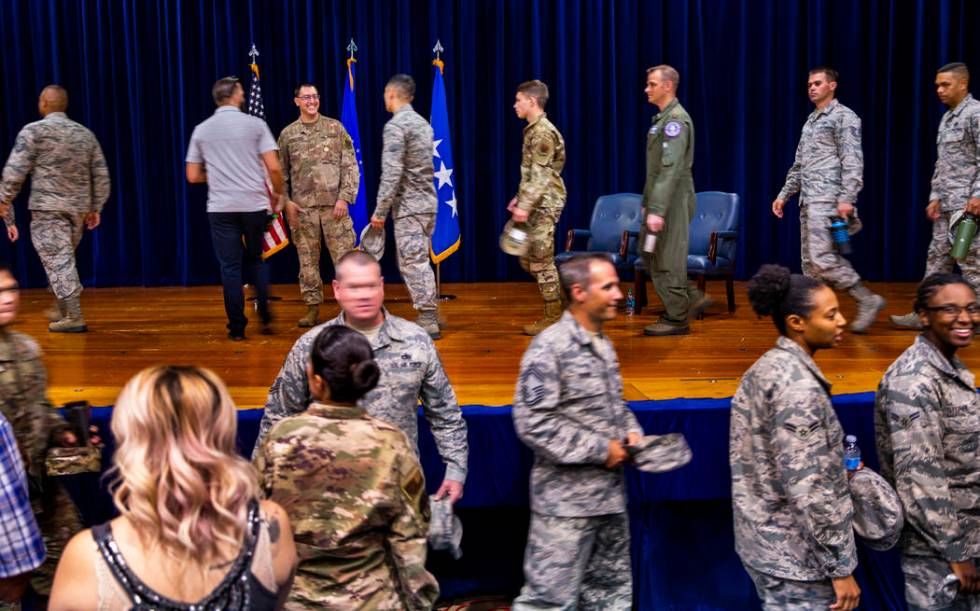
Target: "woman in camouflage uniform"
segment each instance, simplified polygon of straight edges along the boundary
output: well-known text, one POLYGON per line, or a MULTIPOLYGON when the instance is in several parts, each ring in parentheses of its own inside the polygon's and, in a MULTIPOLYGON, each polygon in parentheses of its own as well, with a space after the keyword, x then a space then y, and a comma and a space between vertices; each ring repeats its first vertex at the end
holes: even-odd
POLYGON ((343 326, 326 326, 314 340, 307 370, 310 391, 314 399, 305 412, 280 420, 267 435, 256 458, 266 496, 283 506, 295 525, 295 539, 300 562, 286 609, 339 609, 416 610, 432 608, 440 591, 434 577, 425 570, 430 513, 421 466, 407 437, 398 427, 372 417, 356 402, 377 385, 381 372, 367 339, 357 331, 343 326))
POLYGON ((812 358, 818 349, 831 348, 840 342, 846 322, 839 309, 835 293, 820 280, 791 273, 782 266, 766 265, 749 282, 749 297, 754 310, 761 316, 770 315, 780 335, 776 344, 746 372, 731 405, 730 454, 736 550, 757 588, 765 609, 850 610, 858 606, 860 591, 852 575, 857 563, 852 521, 853 512, 843 460, 842 429, 831 404, 830 385, 812 358))
POLYGON ((947 273, 939 273, 928 276, 918 287, 914 308, 924 331, 887 370, 878 388, 875 413, 876 439, 882 474, 895 486, 905 511, 905 524, 901 544, 906 602, 911 610, 980 610, 980 437, 980 399, 977 394, 974 375, 955 354, 971 344, 980 315, 975 291, 967 278, 947 273))

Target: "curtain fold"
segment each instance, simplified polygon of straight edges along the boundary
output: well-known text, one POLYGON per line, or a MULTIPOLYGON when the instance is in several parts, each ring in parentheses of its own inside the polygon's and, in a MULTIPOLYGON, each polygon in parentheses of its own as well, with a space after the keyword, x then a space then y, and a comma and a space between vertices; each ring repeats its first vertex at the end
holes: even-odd
MULTIPOLYGON (((935 153, 935 134, 943 109, 932 91, 935 68, 949 61, 965 61, 980 72, 980 44, 968 24, 980 22, 980 4, 966 0, 863 1, 771 0, 499 0, 337 0, 333 2, 250 0, 9 0, 0 4, 0 36, 5 42, 0 81, 3 105, 0 121, 0 156, 5 159, 21 126, 37 119, 36 98, 43 85, 57 81, 70 91, 69 115, 92 129, 104 147, 114 186, 100 229, 85 235, 77 257, 85 286, 217 284, 219 277, 205 217, 206 188, 184 182, 183 159, 192 128, 213 112, 209 86, 220 76, 246 74, 250 44, 258 46, 268 122, 276 134, 297 116, 291 89, 305 79, 319 85, 324 113, 339 117, 347 42, 352 36, 358 44, 358 105, 369 208, 373 209, 379 176, 384 82, 397 71, 415 75, 418 87, 415 107, 425 115, 430 104, 432 45, 441 39, 453 146, 458 158, 455 178, 462 237, 461 249, 442 263, 444 281, 529 280, 514 259, 498 251, 497 238, 507 217, 504 208, 518 184, 522 127, 511 108, 516 85, 536 77, 550 84, 549 116, 566 137, 568 203, 557 230, 559 248, 568 227, 587 227, 595 199, 602 194, 643 189, 645 134, 654 110, 643 95, 645 67, 668 62, 681 71, 680 96, 696 125, 695 188, 738 192, 743 202, 739 275, 746 278, 762 263, 776 261, 799 270, 799 225, 794 202, 783 222, 772 217, 768 209, 791 163, 802 124, 811 109, 805 94, 806 70, 823 63, 841 70, 838 98, 862 117, 865 159, 864 188, 858 202, 866 228, 855 240, 854 264, 870 280, 913 281, 921 277, 931 226, 923 215, 935 153)), ((24 286, 43 286, 47 281, 30 241, 26 191, 15 201, 22 238, 16 245, 0 239, 0 258, 9 260, 24 286)), ((294 282, 298 268, 294 249, 271 258, 275 282, 294 282)), ((393 256, 382 262, 389 281, 398 278, 393 256)))

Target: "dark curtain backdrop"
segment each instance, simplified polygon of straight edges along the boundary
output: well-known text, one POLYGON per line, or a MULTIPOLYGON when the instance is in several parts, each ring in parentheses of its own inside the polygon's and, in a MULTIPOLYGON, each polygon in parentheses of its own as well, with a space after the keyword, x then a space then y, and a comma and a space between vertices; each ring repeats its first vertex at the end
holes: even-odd
MULTIPOLYGON (((923 215, 935 153, 934 137, 942 109, 931 84, 938 65, 963 59, 980 74, 980 4, 966 0, 765 0, 617 1, 529 0, 189 1, 167 0, 5 0, 0 3, 0 40, 4 40, 0 82, 0 143, 6 156, 20 127, 36 118, 36 95, 46 83, 60 82, 71 92, 70 116, 92 128, 102 144, 112 173, 113 192, 98 230, 83 239, 78 262, 87 286, 198 284, 219 281, 205 216, 205 187, 187 185, 182 177, 185 148, 193 127, 211 114, 210 85, 224 74, 246 75, 250 43, 258 45, 268 123, 275 134, 296 117, 291 88, 301 79, 319 83, 324 113, 339 116, 347 41, 353 35, 358 45, 358 105, 369 209, 377 189, 382 126, 387 119, 381 95, 385 80, 395 72, 411 72, 419 82, 415 108, 428 117, 432 79, 430 50, 438 38, 443 44, 462 236, 462 248, 443 264, 443 279, 467 281, 525 279, 516 263, 496 248, 507 202, 518 184, 522 124, 510 109, 516 84, 539 77, 552 87, 548 113, 566 137, 568 202, 558 230, 587 226, 593 203, 600 194, 643 189, 645 132, 655 111, 642 94, 645 67, 667 62, 681 70, 680 97, 696 123, 696 189, 738 192, 744 201, 739 268, 743 277, 765 262, 778 261, 799 269, 796 206, 780 223, 767 211, 790 165, 801 126, 811 109, 805 94, 806 69, 821 63, 840 68, 839 98, 864 119, 865 184, 859 202, 866 229, 857 238, 854 260, 861 274, 872 280, 916 280, 921 276, 930 228, 923 215)), ((11 260, 25 285, 44 285, 45 277, 28 238, 27 189, 16 201, 22 240, 13 247, 0 238, 0 256, 11 260)), ((294 282, 297 265, 294 249, 272 258, 274 280, 294 282)), ((393 256, 385 260, 386 276, 396 277, 393 256)))

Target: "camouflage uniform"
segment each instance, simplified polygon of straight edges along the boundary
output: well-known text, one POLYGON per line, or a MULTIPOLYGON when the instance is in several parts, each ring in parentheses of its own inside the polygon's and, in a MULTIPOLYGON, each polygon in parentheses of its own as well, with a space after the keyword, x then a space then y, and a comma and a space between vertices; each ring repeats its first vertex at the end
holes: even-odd
POLYGON ((767 611, 825 611, 835 602, 836 597, 832 584, 829 580, 815 581, 801 581, 778 578, 755 570, 750 567, 744 566, 750 577, 763 604, 763 609, 767 611))
POLYGON ((792 600, 798 609, 825 609, 833 599, 831 579, 851 576, 858 562, 852 525, 853 510, 843 460, 843 432, 831 404, 830 385, 810 356, 797 343, 782 335, 775 345, 746 372, 732 401, 729 445, 736 551, 753 579, 767 609, 786 609, 792 600))
POLYGON ((383 136, 382 174, 377 197, 377 204, 373 216, 384 219, 390 211, 394 219, 394 231, 399 269, 411 297, 414 309, 433 317, 437 308, 435 278, 429 263, 430 240, 434 227, 438 202, 434 185, 432 156, 433 146, 433 131, 428 122, 415 111, 410 104, 404 104, 384 126, 383 136))
MULTIPOLYGON (((686 327, 689 307, 701 299, 702 294, 688 283, 687 262, 689 239, 689 224, 696 211, 696 201, 692 173, 695 140, 693 121, 678 100, 674 99, 661 112, 654 116, 647 138, 646 169, 646 182, 643 195, 644 215, 653 214, 664 218, 664 225, 659 234, 653 254, 643 253, 643 260, 654 287, 666 310, 660 321, 675 327, 686 327)), ((639 244, 644 244, 647 231, 645 220, 642 224, 639 244)))
POLYGON ((405 434, 394 426, 370 416, 361 408, 312 403, 303 414, 282 419, 269 432, 255 459, 265 496, 283 507, 292 521, 299 563, 285 609, 432 609, 439 591, 435 578, 425 570, 430 514, 422 470, 405 434))
POLYGON ((562 136, 555 126, 543 114, 524 128, 521 173, 521 180, 517 195, 517 207, 529 213, 526 229, 529 241, 527 253, 519 259, 522 268, 534 277, 545 302, 560 302, 560 293, 558 273, 554 261, 554 231, 566 201, 566 190, 561 174, 565 161, 565 146, 562 136))
POLYGON ((41 360, 41 349, 30 336, 10 331, 0 331, 0 409, 12 425, 27 473, 31 500, 47 552, 47 560, 33 575, 31 585, 35 592, 44 596, 49 596, 56 567, 64 548, 72 536, 83 528, 76 508, 65 490, 56 480, 45 475, 45 458, 48 448, 68 427, 67 422, 53 408, 46 397, 47 379, 46 370, 41 360))
POLYGON ((616 352, 605 335, 592 336, 566 311, 559 321, 536 336, 523 356, 512 416, 518 436, 536 455, 531 473, 530 494, 532 515, 524 564, 525 583, 513 609, 574 608, 630 609, 632 601, 632 588, 628 523, 623 468, 606 469, 609 440, 624 440, 629 432, 644 433, 623 399, 623 385, 616 352))
MULTIPOLYGON (((51 289, 60 301, 80 296, 82 288, 76 268, 74 252, 81 238, 84 217, 91 212, 101 212, 110 192, 110 179, 103 153, 93 133, 82 125, 69 119, 63 112, 54 112, 39 121, 26 125, 18 135, 12 152, 3 171, 3 180, 0 186, 0 202, 10 203, 17 195, 25 179, 31 174, 32 186, 29 207, 32 213, 31 231, 32 240, 46 272, 51 289)), ((15 224, 14 210, 12 205, 4 221, 8 226, 15 224)))
MULTIPOLYGON (((453 390, 432 341, 419 326, 385 312, 385 320, 371 348, 382 372, 378 386, 361 399, 360 404, 373 416, 394 424, 408 435, 413 444, 417 444, 417 427, 418 405, 421 397, 423 411, 432 431, 439 453, 447 465, 445 478, 463 483, 466 477, 468 453, 467 430, 453 390)), ((311 401, 306 371, 313 342, 323 328, 332 325, 345 325, 344 314, 306 332, 294 344, 270 390, 261 424, 256 449, 274 424, 285 417, 304 412, 311 401)))
POLYGON ((848 260, 836 253, 829 228, 833 218, 839 216, 836 203, 843 202, 854 204, 863 185, 863 154, 861 140, 861 120, 853 111, 835 99, 826 106, 811 113, 803 127, 793 164, 777 197, 784 200, 800 192, 801 249, 802 269, 804 274, 821 279, 837 289, 848 289, 861 281, 848 260))
POLYGON ((319 264, 321 248, 321 230, 334 265, 341 256, 354 249, 355 238, 350 214, 339 220, 334 219, 333 210, 337 199, 353 204, 357 195, 360 176, 352 140, 340 122, 318 114, 317 121, 308 124, 298 119, 283 130, 278 139, 279 155, 285 179, 287 195, 302 208, 296 224, 289 227, 299 256, 300 266, 299 281, 304 303, 317 306, 323 300, 322 285, 319 264))
MULTIPOLYGON (((939 200, 941 211, 940 218, 934 222, 932 238, 928 251, 924 278, 932 274, 952 271, 953 262, 950 257, 949 226, 950 218, 954 212, 964 209, 969 198, 980 198, 980 103, 969 94, 956 107, 947 111, 942 118, 937 135, 937 159, 931 183, 930 201, 939 200)), ((965 278, 976 291, 980 292, 980 240, 975 240, 966 259, 959 264, 965 278)))
POLYGON ((980 559, 980 452, 980 405, 973 375, 956 356, 950 362, 925 336, 920 336, 887 370, 878 388, 875 415, 877 449, 882 475, 894 485, 905 509, 905 526, 901 541, 903 571, 906 577, 906 599, 912 609, 980 608, 980 596, 955 596, 955 591, 942 588, 945 577, 952 572, 948 562, 980 559))

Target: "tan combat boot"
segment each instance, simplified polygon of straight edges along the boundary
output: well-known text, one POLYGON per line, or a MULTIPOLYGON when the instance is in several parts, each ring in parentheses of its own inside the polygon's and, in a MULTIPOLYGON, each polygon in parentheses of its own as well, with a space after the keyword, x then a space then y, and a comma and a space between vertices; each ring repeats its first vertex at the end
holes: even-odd
POLYGON ((562 307, 560 299, 551 301, 545 301, 544 306, 544 316, 536 322, 523 327, 524 334, 532 336, 536 335, 559 320, 562 314, 562 307))
POLYGON ((424 329, 432 339, 441 339, 441 329, 437 310, 425 310, 420 311, 415 323, 424 329))
POLYGON ((915 312, 902 315, 892 315, 889 317, 892 324, 900 328, 907 329, 919 330, 923 328, 919 314, 915 312))
POLYGON ((319 323, 319 305, 307 305, 307 312, 298 322, 298 327, 303 328, 307 328, 315 326, 319 323))
POLYGON ((880 312, 886 306, 886 300, 882 297, 874 293, 859 283, 848 289, 848 293, 854 298, 858 306, 858 310, 851 325, 852 332, 860 334, 866 333, 869 328, 875 320, 880 312))
POLYGON ((44 310, 44 316, 51 322, 55 322, 60 320, 65 317, 66 313, 62 306, 61 302, 59 300, 55 299, 51 306, 50 306, 44 310))
POLYGON ((60 306, 66 313, 64 317, 60 320, 49 324, 49 332, 58 333, 80 333, 87 332, 87 326, 81 312, 80 301, 80 296, 75 296, 60 301, 60 306))

